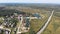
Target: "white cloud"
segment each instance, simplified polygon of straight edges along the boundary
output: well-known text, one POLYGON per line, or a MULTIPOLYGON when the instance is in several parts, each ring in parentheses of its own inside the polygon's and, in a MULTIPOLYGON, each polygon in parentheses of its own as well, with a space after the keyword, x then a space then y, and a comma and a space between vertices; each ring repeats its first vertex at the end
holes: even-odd
POLYGON ((0 3, 15 3, 13 2, 18 3, 60 3, 60 0, 0 0, 0 3))
POLYGON ((41 0, 0 0, 0 2, 39 2, 41 0))

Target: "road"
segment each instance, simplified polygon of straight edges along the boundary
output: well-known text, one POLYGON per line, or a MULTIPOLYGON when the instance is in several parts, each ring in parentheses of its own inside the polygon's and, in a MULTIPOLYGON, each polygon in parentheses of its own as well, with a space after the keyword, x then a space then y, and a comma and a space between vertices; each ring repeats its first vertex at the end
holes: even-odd
POLYGON ((19 24, 17 31, 17 34, 21 34, 21 26, 23 19, 23 18, 24 17, 19 17, 19 24), (21 21, 20 19, 21 18, 21 21))
POLYGON ((19 22, 18 29, 17 30, 17 34, 21 34, 22 33, 21 28, 21 26, 24 18, 32 19, 39 19, 36 17, 26 17, 22 18, 24 17, 23 16, 19 17, 18 16, 19 22), (21 21, 20 19, 21 18, 21 21))
POLYGON ((40 30, 40 31, 37 32, 37 34, 41 34, 45 29, 48 25, 50 20, 51 20, 52 16, 53 16, 54 10, 53 10, 50 16, 45 24, 40 30))

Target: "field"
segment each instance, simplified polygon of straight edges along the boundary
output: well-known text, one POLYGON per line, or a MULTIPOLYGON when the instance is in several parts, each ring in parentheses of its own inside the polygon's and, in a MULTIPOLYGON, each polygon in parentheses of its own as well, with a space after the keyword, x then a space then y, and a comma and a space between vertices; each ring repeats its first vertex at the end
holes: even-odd
MULTIPOLYGON (((39 13, 39 15, 43 18, 39 19, 32 19, 30 22, 30 31, 26 34, 30 33, 28 34, 33 34, 39 31, 40 28, 41 30, 41 28, 47 20, 51 13, 52 12, 47 10, 41 9, 34 8, 36 9, 29 7, 19 7, 21 6, 15 7, 8 7, 10 6, 6 7, 3 9, 10 10, 10 9, 14 10, 12 9, 16 10, 27 13, 31 14, 38 13, 39 13)), ((12 12, 12 11, 11 10, 11 12, 12 12)))
POLYGON ((39 29, 43 26, 41 25, 45 25, 44 24, 47 20, 51 13, 51 11, 43 10, 38 9, 26 8, 22 8, 21 11, 28 13, 33 13, 31 14, 35 13, 39 13, 42 18, 40 19, 32 19, 30 22, 30 31, 27 33, 25 34, 35 34, 38 30, 39 32, 39 29))
POLYGON ((49 24, 42 34, 60 34, 60 12, 56 11, 55 11, 53 16, 49 24))
MULTIPOLYGON (((51 13, 52 12, 47 10, 34 8, 28 7, 23 7, 17 6, 19 7, 9 7, 11 8, 7 7, 4 9, 15 9, 19 11, 22 11, 28 13, 33 13, 31 14, 35 13, 39 13, 42 18, 40 19, 32 19, 30 22, 30 31, 24 34, 37 34, 35 33, 39 31, 40 28, 41 30, 41 28, 47 20, 51 13)), ((60 11, 55 11, 53 16, 49 24, 46 29, 41 33, 43 34, 60 34, 60 11)))
MULTIPOLYGON (((31 15, 35 13, 39 13, 39 15, 43 18, 39 19, 32 19, 30 22, 30 30, 26 33, 21 33, 24 34, 36 34, 43 26, 44 25, 51 14, 51 11, 54 10, 55 11, 51 20, 46 28, 42 33, 43 34, 60 34, 60 5, 50 4, 39 4, 41 3, 36 4, 38 3, 34 4, 36 3, 31 4, 27 3, 29 4, 13 4, 15 3, 11 4, 7 3, 8 4, 0 4, 5 6, 3 7, 4 6, 0 7, 0 16, 2 16, 2 17, 7 16, 11 17, 9 16, 13 15, 13 13, 17 12, 18 14, 23 13, 25 16, 25 14, 31 16, 33 16, 31 15)), ((13 30, 15 29, 13 28, 10 29, 13 30)), ((10 34, 13 34, 13 32, 11 30, 12 33, 10 34)), ((1 19, 0 22, 2 22, 1 19)), ((18 23, 17 26, 18 28, 18 23)), ((1 17, 0 17, 0 18, 1 18, 1 17)))

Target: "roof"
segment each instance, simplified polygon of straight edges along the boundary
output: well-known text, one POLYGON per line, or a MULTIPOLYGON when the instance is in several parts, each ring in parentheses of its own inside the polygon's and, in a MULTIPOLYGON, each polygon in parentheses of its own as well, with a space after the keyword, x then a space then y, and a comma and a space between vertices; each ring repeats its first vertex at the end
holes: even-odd
POLYGON ((34 17, 38 17, 39 19, 40 15, 37 13, 33 14, 34 17))

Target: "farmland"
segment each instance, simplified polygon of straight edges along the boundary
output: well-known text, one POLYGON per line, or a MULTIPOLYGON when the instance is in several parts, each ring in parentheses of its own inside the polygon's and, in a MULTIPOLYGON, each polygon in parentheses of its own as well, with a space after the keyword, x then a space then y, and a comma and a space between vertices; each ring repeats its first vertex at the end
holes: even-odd
POLYGON ((60 12, 59 11, 55 11, 55 12, 49 24, 42 34, 60 34, 60 12))

